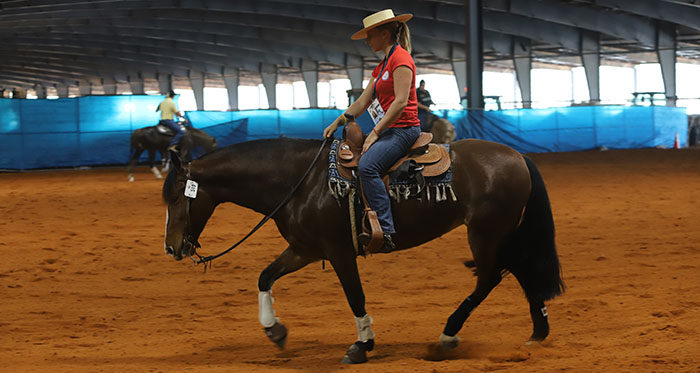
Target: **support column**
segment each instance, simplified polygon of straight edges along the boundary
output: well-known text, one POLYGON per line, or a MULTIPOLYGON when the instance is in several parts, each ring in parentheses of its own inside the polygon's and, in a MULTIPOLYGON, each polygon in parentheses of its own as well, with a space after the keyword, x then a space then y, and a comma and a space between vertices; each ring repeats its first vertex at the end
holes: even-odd
POLYGON ((346 54, 346 68, 349 80, 350 80, 352 89, 362 89, 362 85, 364 73, 362 56, 356 55, 346 54))
POLYGON ((102 82, 104 91, 106 95, 116 95, 117 93, 117 83, 115 79, 107 77, 108 78, 102 78, 102 82))
POLYGON ((38 99, 46 99, 47 97, 47 88, 44 86, 40 85, 36 85, 35 88, 35 92, 38 99))
POLYGON ((656 49, 661 69, 662 76, 664 84, 666 100, 666 106, 676 106, 676 44, 675 29, 671 26, 659 25, 657 32, 657 44, 656 49))
POLYGON ((56 84, 55 87, 57 92, 57 96, 60 98, 67 98, 68 96, 69 88, 67 85, 63 84, 56 84))
POLYGON ((318 108, 318 92, 317 87, 319 74, 318 71, 318 64, 316 61, 306 60, 302 60, 301 65, 302 76, 306 86, 309 102, 310 108, 318 108))
POLYGON ((461 103, 464 99, 465 104, 464 107, 466 109, 468 105, 466 104, 467 94, 467 66, 465 49, 459 45, 451 45, 451 63, 454 75, 457 82, 458 93, 461 103))
POLYGON ((189 73, 189 79, 191 87, 193 91, 196 103, 197 110, 201 111, 204 110, 204 100, 203 91, 205 80, 204 73, 202 72, 190 70, 189 73))
POLYGON ((140 73, 133 73, 128 76, 128 83, 129 83, 132 94, 137 95, 143 95, 145 94, 143 78, 140 73))
POLYGON ((239 74, 239 69, 223 67, 223 78, 228 92, 229 106, 229 110, 238 110, 238 96, 239 74))
POLYGON ((260 66, 260 72, 263 84, 265 88, 270 110, 271 109, 277 109, 276 100, 276 94, 277 72, 276 66, 274 65, 262 63, 260 66))
POLYGON ((80 80, 79 83, 78 88, 81 96, 88 96, 92 94, 92 83, 86 80, 80 80))
POLYGON ((600 63, 600 55, 599 34, 595 33, 584 32, 581 37, 581 56, 587 80, 589 91, 589 99, 591 103, 600 103, 600 77, 599 73, 600 63))
POLYGON ((531 79, 530 75, 531 71, 531 45, 529 39, 517 38, 514 41, 513 54, 516 77, 521 93, 522 103, 524 108, 531 108, 531 79))
POLYGON ((467 84, 467 108, 484 109, 483 86, 483 28, 482 5, 482 0, 465 0, 466 22, 466 62, 467 84))
POLYGON ((158 73, 157 76, 158 83, 161 94, 166 95, 169 91, 173 89, 172 78, 171 74, 158 73))

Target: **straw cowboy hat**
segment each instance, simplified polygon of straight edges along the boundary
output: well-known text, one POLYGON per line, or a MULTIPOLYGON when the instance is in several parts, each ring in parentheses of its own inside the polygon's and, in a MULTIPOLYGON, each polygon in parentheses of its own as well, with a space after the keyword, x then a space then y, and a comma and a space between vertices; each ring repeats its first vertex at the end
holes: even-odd
POLYGON ((411 14, 404 14, 395 16, 392 9, 386 9, 375 13, 368 16, 363 19, 363 24, 364 28, 360 30, 351 36, 351 40, 359 40, 367 38, 367 31, 381 25, 394 21, 404 23, 411 19, 414 16, 411 14))

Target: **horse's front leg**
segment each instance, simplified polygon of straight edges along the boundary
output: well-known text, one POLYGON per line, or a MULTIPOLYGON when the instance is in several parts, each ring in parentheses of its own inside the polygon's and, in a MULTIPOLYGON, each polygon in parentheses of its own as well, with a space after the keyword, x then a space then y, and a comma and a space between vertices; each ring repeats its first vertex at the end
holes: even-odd
POLYGON ((270 265, 261 272, 258 282, 259 294, 259 320, 263 327, 268 338, 276 344, 281 349, 285 347, 287 336, 287 329, 279 320, 275 315, 274 309, 272 308, 273 300, 271 293, 271 287, 275 281, 285 275, 297 271, 315 260, 303 257, 294 253, 292 246, 289 246, 286 250, 279 255, 270 265))
POLYGON ((358 335, 358 339, 348 350, 342 361, 344 364, 355 364, 367 362, 367 351, 372 351, 374 347, 374 333, 371 327, 373 320, 366 312, 365 307, 365 297, 360 279, 355 255, 352 250, 337 250, 342 252, 338 256, 330 259, 336 273, 340 281, 349 304, 354 314, 358 335))

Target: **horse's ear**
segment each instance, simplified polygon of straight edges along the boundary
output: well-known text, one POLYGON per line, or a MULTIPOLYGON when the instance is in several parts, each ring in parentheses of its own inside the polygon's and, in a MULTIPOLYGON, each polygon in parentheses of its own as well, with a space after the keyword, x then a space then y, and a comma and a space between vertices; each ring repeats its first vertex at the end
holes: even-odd
POLYGON ((179 153, 172 150, 169 151, 170 157, 174 170, 180 172, 184 171, 182 159, 180 157, 179 153))

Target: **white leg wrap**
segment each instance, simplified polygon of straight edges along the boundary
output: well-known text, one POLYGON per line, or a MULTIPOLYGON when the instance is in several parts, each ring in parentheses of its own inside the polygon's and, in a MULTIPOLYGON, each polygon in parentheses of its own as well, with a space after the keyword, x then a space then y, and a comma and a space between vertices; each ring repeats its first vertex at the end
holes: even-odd
POLYGON ((154 166, 151 169, 152 172, 157 179, 162 179, 162 175, 160 171, 154 166))
POLYGON ((358 341, 366 342, 370 339, 374 339, 375 335, 371 327, 373 320, 370 316, 366 314, 366 315, 360 318, 355 317, 356 324, 358 332, 358 341))
POLYGON ((461 339, 457 336, 448 336, 443 333, 442 332, 438 340, 442 343, 450 343, 459 342, 460 340, 461 339))
POLYGON ((271 295, 270 290, 265 292, 259 292, 259 321, 263 327, 271 327, 277 323, 279 319, 275 317, 275 313, 272 307, 274 300, 271 295))

